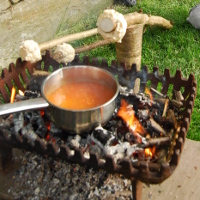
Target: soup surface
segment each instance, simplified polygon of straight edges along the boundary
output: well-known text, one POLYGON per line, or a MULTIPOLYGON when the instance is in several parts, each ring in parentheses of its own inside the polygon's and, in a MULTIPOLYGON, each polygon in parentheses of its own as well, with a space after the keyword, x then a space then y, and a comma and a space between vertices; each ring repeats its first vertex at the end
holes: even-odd
POLYGON ((82 110, 91 108, 99 106, 103 104, 113 97, 114 93, 112 89, 109 87, 97 82, 76 82, 74 83, 70 83, 66 84, 55 90, 47 96, 47 98, 51 103, 63 108, 67 109, 76 110, 82 110))

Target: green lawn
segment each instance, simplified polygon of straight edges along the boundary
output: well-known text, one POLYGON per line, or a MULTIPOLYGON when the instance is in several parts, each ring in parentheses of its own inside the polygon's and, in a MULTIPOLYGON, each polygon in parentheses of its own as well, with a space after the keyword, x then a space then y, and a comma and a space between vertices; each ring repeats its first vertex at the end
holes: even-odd
MULTIPOLYGON (((143 37, 142 54, 142 65, 147 65, 150 70, 157 65, 162 73, 165 68, 170 68, 172 76, 178 68, 181 70, 184 77, 188 77, 190 73, 194 74, 197 82, 199 81, 200 75, 200 32, 190 25, 186 20, 187 17, 191 8, 199 3, 199 0, 150 0, 138 0, 136 6, 132 7, 128 7, 121 5, 113 5, 112 8, 121 13, 124 14, 136 11, 142 9, 143 13, 161 16, 173 22, 175 26, 170 30, 165 30, 159 27, 148 27, 144 33, 143 37)), ((198 87, 197 92, 197 96, 193 113, 190 128, 187 137, 191 139, 200 141, 200 127, 199 123, 200 119, 200 91, 198 87)), ((92 57, 105 58, 110 62, 116 59, 115 44, 111 44, 106 46, 97 48, 88 52, 79 54, 82 58, 85 54, 92 58, 92 57)), ((91 16, 72 27, 74 28, 62 30, 61 28, 55 37, 59 37, 67 34, 74 33, 90 29, 96 27, 96 22, 97 18, 91 16)), ((97 35, 92 37, 77 41, 71 43, 74 48, 94 42, 101 39, 101 36, 97 35)))

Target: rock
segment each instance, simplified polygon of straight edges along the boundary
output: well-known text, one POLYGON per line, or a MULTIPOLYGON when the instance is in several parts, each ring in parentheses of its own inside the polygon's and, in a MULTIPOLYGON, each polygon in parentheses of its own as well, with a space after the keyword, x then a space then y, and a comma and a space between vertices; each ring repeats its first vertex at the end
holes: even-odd
POLYGON ((40 189, 38 186, 35 190, 35 194, 37 197, 38 193, 39 195, 40 189))
POLYGON ((197 5, 191 9, 189 13, 189 18, 188 16, 187 21, 193 25, 196 29, 200 30, 200 4, 197 5))

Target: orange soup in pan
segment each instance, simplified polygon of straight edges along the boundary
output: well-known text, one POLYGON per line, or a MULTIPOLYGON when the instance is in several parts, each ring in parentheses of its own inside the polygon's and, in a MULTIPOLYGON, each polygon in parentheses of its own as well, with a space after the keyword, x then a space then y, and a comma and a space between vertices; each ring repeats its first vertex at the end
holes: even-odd
POLYGON ((79 82, 69 83, 62 86, 55 90, 47 96, 47 99, 53 104, 66 109, 75 110, 83 110, 93 108, 101 105, 105 103, 111 99, 114 95, 113 89, 110 88, 98 82, 90 82, 84 81, 86 82, 79 82))

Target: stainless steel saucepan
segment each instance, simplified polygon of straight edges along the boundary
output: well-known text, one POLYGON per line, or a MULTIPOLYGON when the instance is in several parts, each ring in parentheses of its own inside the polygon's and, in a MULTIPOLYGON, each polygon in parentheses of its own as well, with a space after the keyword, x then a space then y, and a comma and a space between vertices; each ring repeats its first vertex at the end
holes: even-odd
POLYGON ((45 79, 41 87, 42 97, 11 103, 4 104, 0 105, 0 115, 4 115, 27 110, 46 108, 48 115, 49 119, 53 122, 59 127, 71 133, 81 134, 83 132, 92 130, 97 124, 103 124, 111 118, 113 113, 115 109, 115 100, 118 94, 119 89, 118 82, 112 74, 106 70, 91 66, 81 66, 64 67, 55 71, 45 79), (101 105, 90 109, 82 110, 73 110, 62 108, 55 104, 53 104, 48 100, 47 95, 57 89, 62 85, 78 81, 85 81, 83 80, 92 81, 97 81, 104 85, 109 87, 113 89, 114 94, 112 98, 108 101, 101 105))

